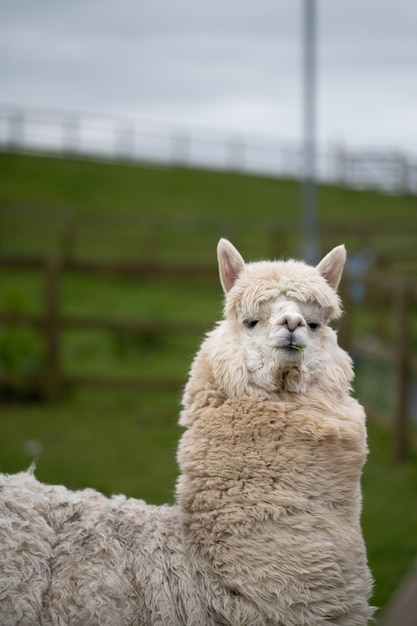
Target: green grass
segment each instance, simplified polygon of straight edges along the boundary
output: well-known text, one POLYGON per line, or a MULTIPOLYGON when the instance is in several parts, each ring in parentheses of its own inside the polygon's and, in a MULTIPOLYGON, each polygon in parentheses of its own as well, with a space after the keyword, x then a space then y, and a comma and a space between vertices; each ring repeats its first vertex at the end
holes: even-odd
MULTIPOLYGON (((178 393, 135 393, 126 391, 69 389, 57 406, 1 404, 0 467, 10 473, 27 467, 38 456, 37 475, 42 480, 75 488, 92 486, 107 494, 121 492, 156 503, 173 502, 176 474, 175 449, 181 432, 177 424, 181 389, 204 329, 210 329, 221 314, 222 296, 218 280, 132 279, 66 274, 62 286, 63 314, 145 321, 187 321, 200 324, 201 332, 156 336, 140 333, 65 331, 63 342, 63 367, 66 374, 178 378, 178 393)), ((241 176, 236 174, 87 162, 2 154, 0 160, 0 254, 35 254, 47 259, 65 252, 76 257, 99 259, 136 259, 215 266, 215 247, 220 236, 230 237, 247 259, 295 254, 299 251, 299 189, 296 182, 241 176)), ((371 566, 376 580, 374 604, 384 605, 417 554, 417 461, 414 455, 401 468, 391 465, 392 445, 389 433, 370 421, 369 426, 370 455, 363 477, 364 496, 363 525, 371 566)), ((417 275, 415 240, 417 229, 417 199, 322 186, 319 191, 321 245, 323 252, 344 240, 350 253, 370 250, 388 270, 417 275)), ((0 270, 0 310, 39 314, 43 307, 44 282, 41 272, 9 272, 0 270)), ((0 360, 19 347, 15 367, 26 367, 36 362, 42 347, 33 333, 0 329, 0 360)), ((389 412, 391 373, 380 369, 378 363, 361 364, 357 390, 363 401, 371 390, 389 412), (374 379, 372 390, 368 378, 374 379)), ((371 332, 375 325, 385 326, 390 337, 395 331, 388 302, 381 302, 372 312, 366 300, 357 307, 351 319, 357 332, 371 332)))
MULTIPOLYGON (((0 216, 0 251, 33 253, 45 255, 58 254, 63 240, 72 229, 75 235, 70 247, 73 255, 91 258, 146 258, 197 263, 213 263, 215 247, 219 236, 226 236, 238 245, 249 259, 264 256, 285 256, 299 253, 299 214, 300 194, 298 182, 208 171, 76 161, 0 153, 0 202, 3 210, 0 216)), ((319 226, 322 251, 344 241, 350 252, 369 250, 377 254, 378 260, 397 270, 417 274, 417 265, 414 244, 417 227, 417 198, 392 196, 370 191, 358 191, 321 186, 319 192, 319 226)))
POLYGON ((172 502, 176 475, 175 449, 180 430, 177 424, 181 388, 177 393, 152 394, 148 393, 79 391, 68 394, 63 402, 56 406, 18 405, 2 405, 2 434, 0 446, 1 470, 8 473, 19 471, 28 467, 32 460, 37 459, 37 475, 40 480, 53 483, 62 483, 72 488, 94 487, 107 494, 120 493, 143 498, 154 503, 172 502))
POLYGON ((373 422, 368 421, 370 455, 363 474, 363 491, 364 495, 362 524, 371 568, 375 578, 375 585, 373 602, 375 606, 382 607, 387 601, 412 564, 417 554, 417 457, 413 452, 407 462, 400 466, 392 464, 392 443, 389 433, 373 422))

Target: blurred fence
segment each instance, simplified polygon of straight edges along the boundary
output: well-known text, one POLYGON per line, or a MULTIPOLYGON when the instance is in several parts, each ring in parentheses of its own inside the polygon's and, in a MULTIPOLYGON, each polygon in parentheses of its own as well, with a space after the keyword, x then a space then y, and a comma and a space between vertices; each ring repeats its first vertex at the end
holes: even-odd
POLYGON ((0 373, 0 389, 23 391, 28 386, 32 391, 37 390, 39 396, 49 402, 58 401, 65 386, 80 385, 94 386, 106 389, 115 387, 130 388, 136 390, 178 390, 183 382, 179 379, 149 378, 144 380, 139 377, 132 378, 124 377, 112 378, 95 376, 85 377, 65 375, 62 366, 62 336, 64 331, 75 328, 90 331, 106 331, 114 333, 144 333, 148 336, 182 332, 201 335, 206 330, 201 324, 157 319, 144 322, 122 320, 103 315, 98 317, 65 316, 63 312, 61 283, 65 272, 89 274, 93 277, 101 275, 114 275, 120 277, 176 277, 182 280, 204 275, 214 276, 213 268, 196 270, 191 267, 176 267, 142 263, 86 261, 46 261, 42 258, 0 257, 0 268, 17 272, 24 270, 43 272, 43 312, 39 315, 8 311, 0 312, 0 324, 11 326, 21 326, 35 329, 43 336, 44 346, 44 362, 42 370, 26 377, 24 373, 9 375, 5 372, 0 373))
POLYGON ((370 273, 359 278, 352 275, 344 277, 342 285, 342 297, 346 311, 339 331, 340 343, 352 356, 355 362, 357 378, 356 391, 365 403, 368 411, 379 420, 390 426, 394 436, 394 458, 398 461, 404 460, 411 444, 415 444, 415 429, 417 400, 416 393, 417 361, 415 344, 413 334, 417 316, 417 285, 414 281, 400 276, 378 273, 374 274, 370 273), (366 321, 359 325, 355 320, 358 316, 367 317, 366 321))
MULTIPOLYGON (((72 260, 48 261, 41 259, 18 257, 0 257, 0 268, 15 272, 27 270, 43 272, 44 290, 43 311, 38 315, 21 314, 14 311, 0 311, 0 325, 30 327, 43 335, 45 354, 43 369, 34 376, 13 375, 0 371, 0 392, 12 388, 22 389, 28 385, 37 388, 44 399, 52 402, 59 399, 64 388, 73 385, 85 385, 103 388, 126 387, 138 390, 179 390, 184 381, 159 377, 144 380, 140 378, 113 378, 93 376, 70 376, 63 371, 61 343, 64 331, 75 328, 91 331, 128 332, 140 332, 152 336, 168 333, 183 332, 200 335, 206 330, 201 323, 170 321, 168 311, 166 320, 139 322, 115 320, 104 315, 92 317, 66 316, 63 312, 61 297, 61 282, 66 272, 79 272, 97 275, 137 276, 159 278, 176 277, 180 282, 192 278, 212 278, 217 281, 217 269, 213 267, 197 267, 125 262, 109 262, 72 260)), ((385 275, 361 276, 359 285, 357 275, 344 278, 343 295, 347 314, 339 330, 341 345, 353 355, 360 371, 363 363, 375 362, 380 366, 391 368, 391 400, 381 402, 386 383, 377 383, 376 394, 367 396, 367 407, 375 415, 387 421, 387 407, 394 437, 394 455, 398 462, 405 458, 413 436, 410 420, 413 387, 417 372, 417 362, 411 337, 411 328, 416 319, 417 285, 413 282, 385 275), (372 332, 359 335, 352 325, 353 315, 350 311, 353 302, 358 300, 358 286, 367 292, 366 308, 372 319, 372 332), (392 321, 392 332, 387 328, 392 321), (391 305, 392 315, 387 314, 391 305)), ((362 375, 368 388, 372 387, 368 368, 362 375)))
MULTIPOLYGON (((303 166, 301 145, 277 140, 269 135, 263 136, 232 133, 139 119, 131 119, 36 107, 22 107, 14 105, 0 104, 0 150, 30 152, 85 158, 105 158, 115 160, 137 161, 168 165, 218 169, 238 172, 299 179, 303 166)), ((357 188, 373 188, 394 193, 417 195, 417 158, 391 150, 352 150, 340 145, 327 149, 319 148, 316 155, 317 175, 322 182, 357 188)))

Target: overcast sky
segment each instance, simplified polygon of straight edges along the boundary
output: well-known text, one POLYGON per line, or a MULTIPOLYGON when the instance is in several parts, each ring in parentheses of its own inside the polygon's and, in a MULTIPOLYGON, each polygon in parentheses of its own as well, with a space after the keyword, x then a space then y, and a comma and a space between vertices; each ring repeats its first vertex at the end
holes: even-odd
MULTIPOLYGON (((300 140, 302 127, 301 38, 302 0, 79 0, 59 3, 55 0, 0 0, 0 78, 2 102, 39 105, 160 120, 250 134, 261 133, 288 140, 300 140)), ((396 148, 417 154, 417 0, 318 0, 318 138, 324 144, 344 142, 350 147, 363 146, 396 148)))

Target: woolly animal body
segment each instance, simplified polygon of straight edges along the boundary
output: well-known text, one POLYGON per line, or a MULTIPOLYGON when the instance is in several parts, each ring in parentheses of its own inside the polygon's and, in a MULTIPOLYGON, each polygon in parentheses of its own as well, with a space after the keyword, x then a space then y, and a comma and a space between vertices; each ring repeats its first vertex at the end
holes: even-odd
POLYGON ((40 484, 29 472, 0 478, 0 621, 1 625, 144 625, 316 626, 325 624, 364 626, 373 613, 367 604, 372 585, 360 525, 360 474, 367 454, 364 409, 349 395, 353 371, 349 356, 338 347, 336 335, 327 323, 340 315, 340 303, 336 291, 345 259, 344 247, 335 248, 315 269, 297 261, 245 264, 237 249, 223 239, 218 248, 220 277, 226 295, 225 318, 207 337, 195 359, 184 394, 180 423, 186 428, 177 451, 180 470, 177 507, 152 507, 140 501, 119 496, 108 499, 93 490, 76 492, 40 484))

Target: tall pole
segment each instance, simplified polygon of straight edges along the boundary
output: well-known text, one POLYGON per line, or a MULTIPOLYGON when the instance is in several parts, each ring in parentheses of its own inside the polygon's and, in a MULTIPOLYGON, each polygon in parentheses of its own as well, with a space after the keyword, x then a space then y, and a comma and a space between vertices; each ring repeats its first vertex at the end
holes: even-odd
POLYGON ((303 0, 303 163, 301 193, 301 230, 302 256, 309 262, 314 263, 318 260, 317 225, 317 202, 316 179, 315 143, 316 127, 316 31, 316 0, 303 0))

